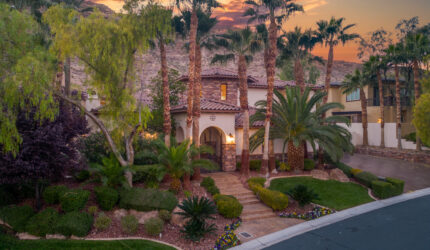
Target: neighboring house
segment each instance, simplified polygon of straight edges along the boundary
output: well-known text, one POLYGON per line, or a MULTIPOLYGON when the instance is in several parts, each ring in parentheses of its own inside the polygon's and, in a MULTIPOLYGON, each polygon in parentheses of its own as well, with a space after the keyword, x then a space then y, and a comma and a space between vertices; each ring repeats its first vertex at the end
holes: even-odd
MULTIPOLYGON (((211 156, 207 156, 221 165, 224 171, 232 171, 236 169, 236 159, 240 159, 240 155, 242 151, 242 133, 243 119, 240 112, 239 95, 239 81, 237 73, 231 71, 217 68, 202 71, 201 113, 200 122, 200 143, 203 145, 208 145, 214 148, 215 153, 211 156)), ((267 84, 265 79, 258 79, 248 75, 248 100, 250 108, 250 116, 255 113, 255 103, 260 100, 266 100, 267 90, 267 84)), ((172 115, 176 122, 176 137, 179 142, 185 139, 187 109, 186 96, 187 90, 181 98, 180 104, 171 108, 172 115)), ((294 81, 287 81, 275 80, 275 89, 282 90, 289 86, 295 86, 294 81)), ((264 125, 261 121, 250 125, 250 136, 264 125)), ((275 154, 281 154, 283 145, 281 140, 275 140, 275 154)), ((251 158, 261 158, 262 154, 262 148, 260 147, 251 153, 251 158)), ((184 76, 179 79, 187 83, 188 77, 184 76)), ((313 88, 320 88, 320 86, 316 86, 313 88)))
MULTIPOLYGON (((336 109, 329 113, 335 115, 348 116, 352 123, 361 123, 362 119, 361 117, 362 111, 361 107, 360 94, 359 90, 349 94, 343 94, 341 88, 342 83, 338 82, 332 82, 328 97, 328 102, 338 102, 344 105, 344 110, 336 109)), ((384 87, 384 113, 385 123, 396 123, 396 110, 395 87, 395 79, 387 79, 383 81, 384 87)), ((367 85, 364 90, 367 100, 367 111, 368 123, 380 123, 380 103, 378 86, 367 85)), ((401 104, 402 136, 415 131, 412 122, 413 117, 412 106, 413 101, 409 97, 405 95, 404 80, 401 83, 401 104)))

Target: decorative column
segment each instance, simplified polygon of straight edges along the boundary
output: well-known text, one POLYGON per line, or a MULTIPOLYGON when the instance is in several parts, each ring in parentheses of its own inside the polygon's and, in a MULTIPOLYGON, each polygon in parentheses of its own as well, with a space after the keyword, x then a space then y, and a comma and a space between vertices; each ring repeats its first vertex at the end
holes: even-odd
POLYGON ((236 144, 222 144, 222 170, 227 172, 231 172, 236 170, 236 144))

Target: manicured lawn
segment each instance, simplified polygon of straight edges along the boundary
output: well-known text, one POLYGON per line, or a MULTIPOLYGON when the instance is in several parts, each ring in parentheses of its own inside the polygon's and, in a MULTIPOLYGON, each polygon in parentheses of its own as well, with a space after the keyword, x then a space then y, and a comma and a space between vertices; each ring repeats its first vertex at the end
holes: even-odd
POLYGON ((325 181, 308 177, 294 177, 290 178, 282 178, 271 181, 270 189, 280 191, 285 193, 293 188, 297 185, 300 184, 304 185, 313 190, 319 195, 319 200, 312 201, 313 202, 339 211, 348 208, 373 201, 373 199, 369 196, 366 188, 354 183, 343 183, 332 180, 325 181))
POLYGON ((98 241, 76 240, 19 240, 10 236, 2 235, 0 232, 0 250, 7 249, 20 249, 25 250, 29 249, 34 250, 57 249, 77 249, 81 250, 86 249, 92 249, 90 250, 98 249, 102 250, 131 249, 168 250, 174 250, 175 248, 169 246, 146 240, 128 240, 106 241, 98 241))

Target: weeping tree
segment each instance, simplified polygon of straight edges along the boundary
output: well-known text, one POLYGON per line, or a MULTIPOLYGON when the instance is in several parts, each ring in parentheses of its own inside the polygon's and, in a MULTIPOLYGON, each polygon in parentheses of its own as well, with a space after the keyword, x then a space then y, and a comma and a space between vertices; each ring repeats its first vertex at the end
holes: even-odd
MULTIPOLYGON (((289 165, 296 170, 304 170, 304 149, 302 145, 304 141, 310 143, 315 153, 316 151, 316 144, 323 148, 334 161, 339 161, 342 157, 344 152, 353 152, 353 146, 351 143, 351 135, 347 128, 336 124, 337 123, 344 123, 348 126, 351 124, 348 118, 340 116, 332 116, 323 118, 322 114, 332 109, 344 107, 339 103, 328 103, 319 105, 326 94, 325 92, 318 92, 311 96, 311 88, 305 88, 302 94, 299 86, 285 89, 285 96, 280 92, 275 89, 275 94, 276 98, 273 103, 273 115, 271 119, 272 126, 270 136, 273 139, 281 139, 283 142, 283 153, 287 146, 287 160, 289 165)), ((251 118, 251 122, 265 120, 265 115, 267 102, 264 100, 257 102, 258 107, 257 111, 251 118)), ((251 150, 254 150, 264 142, 264 130, 260 128, 250 139, 251 150)))

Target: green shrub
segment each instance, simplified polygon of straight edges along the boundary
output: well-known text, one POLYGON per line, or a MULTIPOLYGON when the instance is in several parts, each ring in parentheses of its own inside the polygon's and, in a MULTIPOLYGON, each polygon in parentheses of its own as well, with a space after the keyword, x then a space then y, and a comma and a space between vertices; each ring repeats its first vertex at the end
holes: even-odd
POLYGON ((27 232, 33 235, 43 237, 47 234, 54 234, 55 232, 54 228, 59 218, 59 214, 58 213, 55 209, 51 208, 46 208, 46 209, 40 212, 29 219, 26 225, 25 230, 27 232))
POLYGON ((372 182, 372 190, 376 197, 383 199, 388 198, 394 196, 393 193, 395 188, 394 187, 391 183, 383 181, 377 180, 373 181, 372 182))
POLYGON ((78 189, 73 189, 63 192, 60 196, 60 201, 61 207, 64 212, 78 211, 84 208, 87 202, 90 195, 90 192, 86 190, 78 189))
POLYGON ((171 211, 175 208, 178 202, 176 196, 170 192, 154 189, 132 188, 131 189, 120 191, 120 200, 119 207, 127 209, 134 209, 140 211, 162 210, 163 209, 171 211))
POLYGON ((28 219, 34 215, 34 211, 31 207, 27 205, 23 206, 10 205, 5 207, 0 208, 0 219, 10 225, 15 231, 19 232, 23 232, 25 231, 25 227, 28 220, 28 219))
POLYGON ((144 223, 144 228, 146 232, 147 233, 152 236, 154 236, 158 235, 162 232, 164 225, 164 221, 161 219, 157 217, 156 217, 148 219, 144 223))
POLYGON ((137 219, 135 216, 131 215, 127 215, 121 218, 121 222, 122 230, 127 234, 134 234, 137 232, 139 224, 137 219))
POLYGON ((110 226, 112 222, 112 220, 107 216, 103 213, 100 213, 98 217, 95 219, 94 226, 98 231, 103 231, 107 230, 110 226))
POLYGON ((257 196, 261 201, 274 210, 281 210, 285 209, 288 205, 288 196, 278 191, 275 191, 267 189, 263 187, 258 184, 252 183, 248 184, 250 188, 257 196))
POLYGON ((262 177, 252 177, 248 179, 247 182, 248 184, 251 183, 257 184, 263 187, 264 187, 265 181, 266 183, 266 178, 262 177))
POLYGON ((210 195, 215 195, 220 193, 220 192, 217 186, 213 185, 215 186, 211 186, 206 189, 208 193, 212 194, 210 195))
POLYGON ((60 217, 56 226, 56 232, 66 236, 70 236, 72 235, 80 237, 85 237, 90 232, 93 221, 93 217, 87 213, 83 212, 73 211, 66 214, 60 217))
POLYGON ((336 165, 336 167, 340 169, 346 176, 350 178, 352 177, 352 173, 351 172, 352 168, 349 166, 341 162, 337 162, 336 165))
POLYGON ((256 171, 260 171, 262 162, 260 161, 262 160, 250 160, 249 164, 250 166, 250 170, 256 171))
POLYGON ((96 132, 98 133, 93 133, 86 137, 81 138, 79 141, 79 150, 85 157, 87 161, 88 162, 102 163, 102 158, 105 157, 109 156, 110 149, 103 134, 100 132, 96 132))
POLYGON ((310 188, 309 190, 307 186, 299 184, 289 191, 289 193, 293 199, 297 201, 301 207, 306 206, 304 205, 310 204, 313 200, 317 200, 319 198, 318 195, 312 190, 310 188))
POLYGON ((94 192, 96 196, 97 202, 99 206, 102 210, 109 211, 114 207, 117 202, 119 198, 119 194, 118 193, 115 189, 104 186, 102 186, 94 188, 94 192))
POLYGON ((94 216, 96 215, 98 211, 98 207, 96 206, 89 206, 87 210, 90 215, 94 216))
POLYGON ((388 177, 387 176, 386 181, 392 184, 395 188, 395 195, 399 195, 403 193, 404 189, 404 183, 406 183, 402 180, 397 179, 388 177))
POLYGON ((217 206, 217 208, 218 212, 226 218, 235 218, 240 216, 242 212, 243 208, 242 204, 233 196, 229 195, 222 195, 218 194, 214 196, 214 200, 217 206))
POLYGON ((309 171, 314 169, 315 167, 315 162, 311 159, 309 159, 305 158, 304 161, 304 170, 305 170, 309 171))
POLYGON ((200 186, 204 187, 205 188, 209 188, 207 187, 213 186, 215 185, 215 181, 210 177, 204 177, 200 184, 200 186))
POLYGON ((166 173, 165 169, 160 167, 157 165, 136 165, 131 167, 134 172, 133 177, 133 182, 141 182, 145 183, 146 187, 151 188, 158 188, 159 184, 163 179, 166 173))
POLYGON ((63 193, 68 190, 68 188, 62 185, 58 185, 60 186, 50 186, 45 188, 42 195, 44 200, 46 204, 50 205, 57 204, 59 203, 59 199, 62 194, 63 193))
POLYGON ((160 210, 158 213, 158 217, 164 221, 168 222, 169 221, 170 221, 172 217, 171 212, 170 212, 166 210, 160 210))
POLYGON ((79 182, 83 182, 89 179, 90 177, 90 172, 87 170, 82 170, 80 171, 74 175, 75 179, 79 182))
POLYGON ((359 173, 363 172, 363 170, 354 168, 350 168, 352 169, 350 171, 352 176, 354 176, 359 173))
POLYGON ((288 163, 284 162, 280 162, 279 165, 279 170, 282 171, 291 171, 291 167, 288 163))
POLYGON ((378 177, 369 172, 363 171, 364 172, 360 172, 354 175, 354 177, 357 181, 366 186, 370 188, 372 187, 372 181, 378 180, 378 177))

